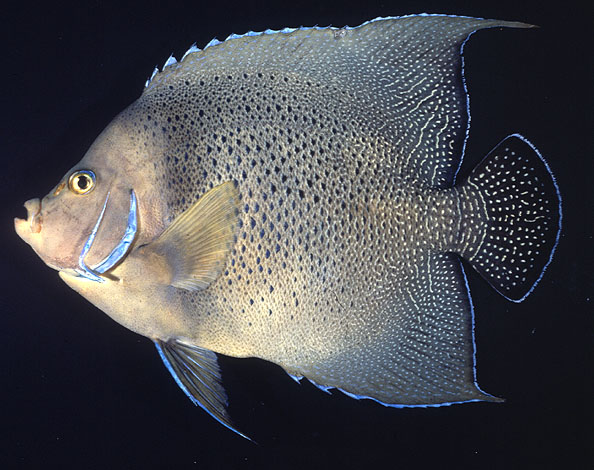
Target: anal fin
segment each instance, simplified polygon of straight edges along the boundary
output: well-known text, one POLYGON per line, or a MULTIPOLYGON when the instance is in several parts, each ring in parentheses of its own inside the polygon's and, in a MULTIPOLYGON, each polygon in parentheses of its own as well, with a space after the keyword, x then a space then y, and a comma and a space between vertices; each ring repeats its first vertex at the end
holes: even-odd
POLYGON ((340 349, 323 360, 291 373, 303 375, 321 389, 337 388, 349 396, 359 399, 368 398, 390 407, 434 407, 466 402, 483 401, 498 402, 502 400, 483 391, 476 381, 473 308, 463 268, 457 256, 451 253, 428 253, 416 261, 417 275, 401 278, 390 301, 383 310, 366 312, 366 318, 375 318, 374 334, 340 349))
POLYGON ((154 343, 166 367, 178 385, 195 405, 199 406, 223 425, 246 439, 251 440, 234 426, 226 410, 228 402, 226 393, 221 383, 221 377, 216 355, 214 352, 184 342, 177 339, 172 339, 165 341, 157 339, 154 343))

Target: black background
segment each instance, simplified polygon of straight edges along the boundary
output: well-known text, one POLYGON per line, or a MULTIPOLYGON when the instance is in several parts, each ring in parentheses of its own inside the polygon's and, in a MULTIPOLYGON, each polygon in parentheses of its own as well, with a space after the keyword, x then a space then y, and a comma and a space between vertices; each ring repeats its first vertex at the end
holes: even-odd
POLYGON ((1 227, 0 314, 0 468, 425 468, 568 468, 593 466, 593 364, 593 178, 592 15, 569 1, 558 4, 539 2, 402 1, 316 2, 195 2, 182 5, 172 2, 125 5, 98 1, 42 6, 20 2, 19 7, 3 8, 1 21, 0 156, 1 227), (472 125, 461 178, 505 135, 520 131, 542 151, 556 176, 564 199, 564 229, 555 259, 537 289, 522 304, 511 304, 491 290, 474 272, 468 274, 476 310, 478 381, 484 390, 507 399, 503 405, 481 403, 430 409, 390 409, 368 401, 358 402, 337 392, 327 395, 305 382, 298 386, 278 367, 257 359, 220 359, 235 421, 260 444, 255 445, 224 429, 186 399, 161 363, 151 342, 124 329, 69 289, 14 233, 12 217, 24 217, 23 201, 46 194, 84 152, 111 118, 140 95, 146 77, 173 52, 178 58, 195 40, 200 47, 216 36, 303 25, 357 25, 376 16, 400 15, 424 11, 526 21, 542 26, 537 30, 490 30, 477 33, 466 46, 466 76, 471 99, 472 125))

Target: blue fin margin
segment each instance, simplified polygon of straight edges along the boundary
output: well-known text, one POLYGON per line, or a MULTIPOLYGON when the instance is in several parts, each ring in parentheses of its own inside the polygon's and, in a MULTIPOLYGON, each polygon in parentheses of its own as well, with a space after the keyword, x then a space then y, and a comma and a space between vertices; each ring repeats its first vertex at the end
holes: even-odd
MULTIPOLYGON (((245 37, 253 37, 278 34, 289 34, 296 31, 305 31, 310 30, 314 31, 327 29, 336 31, 341 30, 351 30, 363 27, 372 23, 385 20, 391 20, 414 17, 437 17, 464 18, 482 20, 486 20, 485 18, 460 15, 436 14, 422 13, 399 16, 395 16, 377 17, 354 27, 349 26, 339 27, 330 26, 324 27, 317 26, 307 27, 288 27, 278 30, 268 29, 260 32, 250 31, 243 34, 230 34, 225 40, 221 41, 216 38, 211 39, 202 49, 198 48, 195 42, 183 55, 180 63, 189 55, 193 53, 208 49, 210 47, 216 46, 224 42, 245 37)), ((164 65, 161 71, 177 62, 175 58, 172 54, 164 65)), ((145 83, 145 88, 149 86, 153 78, 160 71, 156 66, 151 76, 145 83)), ((463 43, 460 51, 461 55, 465 44, 470 37, 475 31, 471 32, 463 43)), ((464 84, 464 92, 468 95, 465 82, 464 84)), ((462 69, 465 67, 462 59, 462 69)), ((470 123, 470 114, 469 119, 468 123, 470 123)))
POLYGON ((228 402, 226 394, 221 384, 221 378, 216 356, 214 352, 174 339, 168 341, 154 340, 156 348, 164 364, 178 386, 195 405, 199 406, 222 425, 246 439, 253 442, 253 440, 238 430, 233 424, 226 410, 228 402))
POLYGON ((397 404, 387 403, 370 396, 357 394, 347 391, 339 387, 321 385, 310 379, 300 375, 296 375, 286 372, 295 381, 300 384, 302 379, 305 378, 314 386, 325 393, 332 395, 331 390, 336 389, 351 398, 358 400, 366 399, 371 400, 385 407, 402 409, 403 408, 436 408, 460 404, 476 402, 500 402, 505 400, 497 397, 486 392, 479 387, 476 376, 476 359, 475 322, 474 307, 466 274, 461 261, 459 261, 460 269, 464 280, 464 284, 467 292, 470 309, 471 319, 472 343, 472 359, 473 383, 476 389, 482 394, 493 399, 492 401, 478 398, 466 400, 455 401, 432 404, 416 404, 412 405, 406 404, 397 404))

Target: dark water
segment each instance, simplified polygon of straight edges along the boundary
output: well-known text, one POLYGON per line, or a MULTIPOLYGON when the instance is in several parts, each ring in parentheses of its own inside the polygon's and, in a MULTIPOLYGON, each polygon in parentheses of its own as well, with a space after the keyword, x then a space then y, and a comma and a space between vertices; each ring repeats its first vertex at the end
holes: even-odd
POLYGON ((411 2, 364 2, 293 3, 279 7, 280 2, 194 2, 185 8, 168 2, 160 9, 145 3, 125 8, 102 2, 81 6, 4 9, 0 23, 2 46, 0 153, 2 160, 1 185, 1 334, 0 467, 5 468, 315 468, 571 468, 580 460, 587 468, 594 464, 592 418, 594 328, 593 313, 593 178, 592 16, 567 2, 552 8, 537 2, 491 2, 491 8, 460 1, 411 2), (186 399, 162 365, 151 342, 125 330, 73 292, 13 233, 12 217, 24 215, 22 201, 45 194, 72 164, 79 160, 101 129, 140 93, 155 64, 161 65, 172 51, 178 58, 195 40, 200 47, 216 35, 301 25, 355 25, 377 16, 413 13, 423 11, 526 21, 542 26, 531 31, 491 30, 477 33, 466 46, 466 76, 471 98, 472 124, 462 176, 467 174, 489 149, 510 132, 521 132, 541 150, 556 175, 564 200, 564 229, 557 255, 536 291, 522 304, 507 303, 473 273, 468 274, 476 310, 478 381, 485 391, 507 398, 506 404, 472 404, 434 409, 389 409, 368 401, 358 402, 338 393, 326 395, 305 382, 299 386, 277 367, 259 360, 220 359, 235 421, 260 444, 252 444, 224 429, 186 399))

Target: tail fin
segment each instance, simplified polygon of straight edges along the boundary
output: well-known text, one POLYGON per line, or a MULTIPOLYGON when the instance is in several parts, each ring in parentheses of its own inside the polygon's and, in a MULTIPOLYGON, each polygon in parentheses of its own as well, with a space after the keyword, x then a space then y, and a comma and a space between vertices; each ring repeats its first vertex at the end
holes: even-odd
POLYGON ((470 199, 469 207, 482 207, 481 223, 477 224, 476 214, 463 224, 463 232, 481 229, 482 234, 462 234, 462 238, 476 240, 464 246, 461 253, 484 278, 501 294, 512 301, 520 302, 533 290, 550 262, 558 241, 561 227, 561 197, 555 180, 548 166, 534 146, 520 135, 515 134, 508 137, 492 150, 474 170, 462 188, 470 199))

